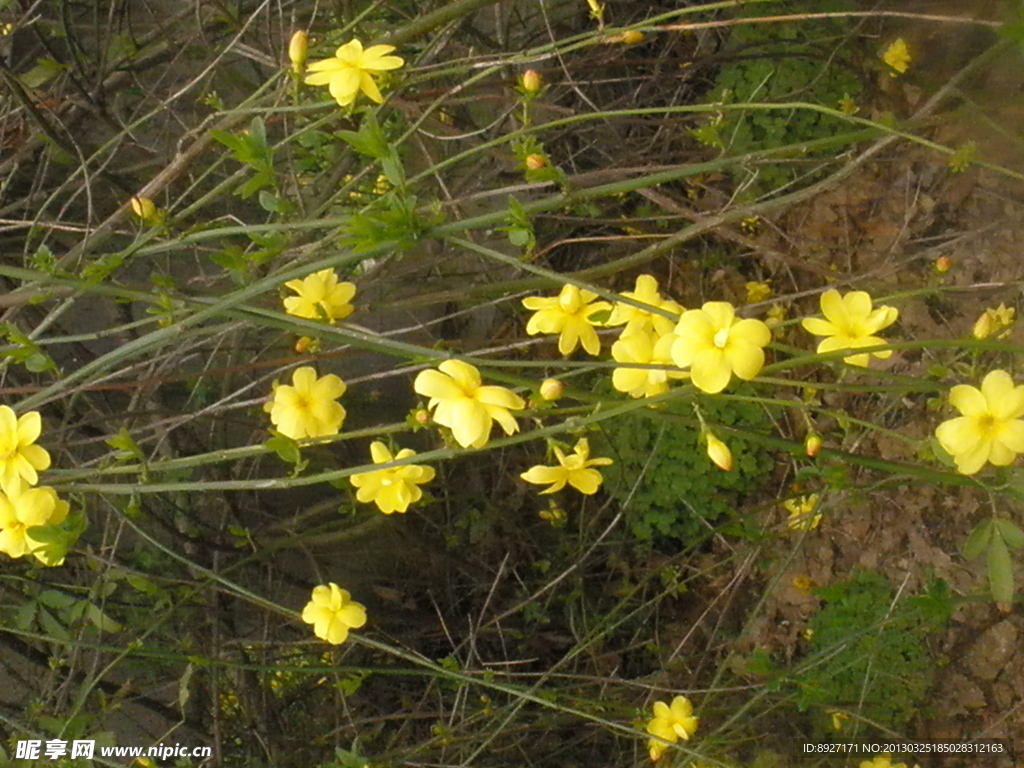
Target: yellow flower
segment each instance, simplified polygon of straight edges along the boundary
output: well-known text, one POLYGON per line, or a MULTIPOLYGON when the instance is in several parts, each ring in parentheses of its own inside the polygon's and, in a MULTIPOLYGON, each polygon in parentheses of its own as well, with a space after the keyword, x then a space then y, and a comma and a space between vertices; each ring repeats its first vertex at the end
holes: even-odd
POLYGON ((561 490, 567 483, 585 495, 594 495, 604 481, 600 473, 591 467, 611 465, 612 459, 604 458, 589 459, 589 443, 587 438, 580 438, 574 449, 574 453, 568 456, 557 446, 553 447, 560 466, 552 467, 536 465, 519 476, 527 482, 540 485, 551 484, 540 494, 549 494, 561 490))
MULTIPOLYGON (((627 364, 672 366, 671 350, 675 337, 671 331, 657 339, 645 332, 626 336, 624 332, 622 337, 613 344, 611 352, 615 362, 627 364)), ((617 390, 626 393, 635 398, 654 396, 666 392, 669 387, 669 379, 685 378, 687 374, 669 369, 637 368, 626 365, 614 369, 612 376, 613 387, 617 390)))
MULTIPOLYGON (((906 72, 912 59, 906 42, 902 38, 898 38, 888 46, 882 57, 884 62, 896 72, 901 74, 906 72)), ((889 74, 895 76, 894 72, 889 74)))
POLYGON ((387 55, 396 49, 392 45, 376 45, 364 50, 362 44, 357 38, 336 49, 335 57, 313 63, 309 65, 305 83, 309 85, 327 85, 331 94, 341 106, 346 106, 354 102, 360 91, 376 103, 382 103, 384 99, 370 74, 397 69, 404 65, 403 58, 387 55))
POLYGON ((45 553, 46 544, 33 538, 28 532, 31 527, 58 524, 64 521, 69 511, 69 503, 58 498, 55 491, 49 487, 27 488, 18 480, 0 494, 0 551, 15 559, 31 554, 48 566, 56 566, 63 563, 63 557, 55 561, 50 561, 45 553))
POLYGON ((455 440, 463 447, 481 448, 487 443, 492 427, 492 421, 498 421, 507 435, 517 432, 519 427, 509 410, 523 410, 526 404, 523 399, 506 388, 498 386, 482 386, 479 372, 473 365, 457 360, 446 360, 439 365, 439 371, 425 370, 418 375, 414 383, 416 393, 430 398, 427 406, 434 411, 435 422, 451 429, 455 440))
POLYGON ((773 291, 768 282, 746 282, 746 297, 747 303, 753 304, 765 301, 772 296, 773 291))
POLYGON ((588 354, 596 355, 600 354, 600 341, 593 326, 598 324, 590 318, 593 314, 611 309, 611 305, 604 301, 596 301, 596 294, 567 283, 557 297, 526 297, 522 302, 525 308, 536 311, 528 322, 526 330, 529 335, 535 335, 539 333, 560 334, 558 347, 561 354, 570 355, 580 343, 588 354))
POLYGON ((325 320, 333 324, 337 320, 344 319, 353 312, 354 307, 350 303, 356 292, 355 286, 349 282, 339 282, 337 274, 331 269, 325 269, 309 275, 301 280, 296 279, 286 282, 285 286, 299 295, 284 298, 285 311, 290 315, 303 318, 325 320))
POLYGON ((734 372, 740 379, 749 380, 755 377, 764 365, 764 348, 772 338, 766 323, 753 319, 736 320, 734 307, 726 302, 706 302, 700 310, 690 310, 683 313, 675 330, 676 338, 670 351, 674 361, 680 368, 689 366, 694 385, 702 391, 714 394, 724 390, 734 372))
POLYGON ((41 415, 35 411, 29 412, 17 417, 9 406, 0 405, 0 488, 6 493, 19 479, 32 486, 38 481, 37 470, 41 471, 50 467, 50 456, 46 450, 34 444, 41 433, 41 415))
POLYGON ((943 448, 954 457, 958 471, 967 475, 976 474, 987 461, 997 466, 1008 466, 1024 448, 1024 386, 1015 386, 1009 374, 1001 370, 994 370, 985 376, 980 389, 967 385, 955 385, 950 392, 950 404, 961 412, 962 416, 943 422, 936 430, 936 437, 943 448))
POLYGON ((308 45, 308 36, 306 32, 302 30, 297 30, 291 37, 289 44, 288 54, 293 70, 296 74, 301 73, 306 61, 308 45))
POLYGON ((652 760, 657 761, 665 751, 666 745, 660 739, 675 744, 680 738, 687 742, 698 728, 699 719, 692 716, 692 704, 685 696, 676 696, 672 701, 671 706, 663 702, 655 702, 653 706, 653 719, 649 721, 646 727, 647 732, 658 739, 649 740, 649 751, 652 760))
POLYGON ((358 629, 365 625, 367 616, 364 606, 351 600, 350 593, 334 583, 314 587, 311 600, 303 609, 302 620, 306 623, 314 625, 314 632, 317 637, 335 645, 341 644, 347 639, 350 629, 358 629))
POLYGON ((892 758, 888 755, 882 755, 861 763, 859 768, 907 768, 906 763, 893 763, 892 758))
POLYGON ((973 326, 972 333, 975 338, 981 340, 994 335, 998 339, 1006 338, 1009 334, 1009 329, 1013 322, 1015 314, 1015 308, 1007 307, 1002 302, 998 308, 987 308, 973 326))
MULTIPOLYGON (((626 325, 619 338, 625 338, 634 334, 653 333, 659 337, 671 332, 674 328, 677 321, 656 313, 622 302, 616 302, 606 325, 611 326, 626 325)), ((623 292, 623 296, 644 304, 667 311, 678 317, 684 309, 672 299, 661 299, 656 279, 652 275, 644 274, 637 277, 634 292, 623 292)))
MULTIPOLYGON (((843 296, 836 290, 832 289, 822 294, 820 302, 822 311, 826 319, 806 318, 801 322, 804 329, 815 335, 828 337, 821 341, 816 349, 819 353, 884 345, 885 340, 873 335, 895 322, 898 317, 898 309, 888 306, 883 306, 873 310, 871 297, 864 291, 854 291, 843 296)), ((891 354, 891 350, 881 350, 876 352, 851 355, 843 359, 848 365, 867 367, 870 355, 886 360, 891 354)))
POLYGON ((705 436, 707 443, 707 453, 712 462, 718 467, 724 471, 730 471, 733 463, 733 458, 730 450, 727 445, 716 436, 709 432, 705 436))
POLYGON ((822 518, 822 512, 817 512, 819 497, 816 493, 809 495, 787 500, 782 504, 789 514, 787 525, 790 530, 811 530, 817 528, 822 518))
MULTIPOLYGON (((428 466, 409 464, 405 465, 355 474, 350 477, 351 484, 358 488, 357 499, 363 503, 375 503, 383 514, 390 514, 394 512, 405 513, 411 504, 421 499, 422 491, 417 485, 429 482, 435 478, 435 470, 428 466)), ((415 456, 415 452, 410 449, 401 449, 395 457, 382 442, 374 441, 370 448, 374 464, 382 464, 415 456)))
POLYGON ((274 384, 273 399, 263 407, 269 413, 272 424, 284 435, 295 440, 332 436, 338 433, 346 415, 345 409, 335 400, 346 392, 346 386, 338 376, 331 374, 318 378, 314 369, 308 365, 294 371, 291 386, 274 384))

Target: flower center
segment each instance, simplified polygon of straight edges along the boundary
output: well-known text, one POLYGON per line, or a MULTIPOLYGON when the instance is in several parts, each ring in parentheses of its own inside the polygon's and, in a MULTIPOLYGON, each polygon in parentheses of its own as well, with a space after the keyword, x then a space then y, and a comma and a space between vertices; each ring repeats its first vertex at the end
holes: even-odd
POLYGON ((713 339, 714 346, 720 349, 724 349, 728 342, 729 336, 729 328, 722 328, 715 333, 713 339))
POLYGON ((982 437, 986 439, 991 439, 995 437, 999 427, 999 423, 992 413, 984 413, 977 418, 976 426, 982 437))

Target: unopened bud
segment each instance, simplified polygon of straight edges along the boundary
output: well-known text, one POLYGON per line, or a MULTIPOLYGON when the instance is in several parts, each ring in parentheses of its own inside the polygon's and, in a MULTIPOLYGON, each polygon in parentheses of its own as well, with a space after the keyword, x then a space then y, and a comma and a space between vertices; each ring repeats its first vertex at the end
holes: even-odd
POLYGON ((547 401, 556 401, 562 396, 564 389, 564 385, 560 380, 550 378, 544 380, 539 387, 539 392, 542 398, 547 401))
POLYGON ((645 34, 637 30, 628 30, 622 33, 622 40, 625 45, 641 43, 645 38, 645 34))
POLYGON ((415 412, 414 417, 416 422, 421 425, 427 425, 430 421, 430 415, 427 410, 423 409, 419 409, 415 412))
POLYGON ((312 340, 310 337, 304 336, 298 339, 295 344, 294 347, 295 352, 301 354, 305 353, 309 350, 312 340))
POLYGON ((805 451, 808 456, 813 458, 818 454, 822 446, 822 439, 817 433, 813 432, 807 436, 805 443, 805 451))
POLYGON ((934 265, 935 272, 939 274, 944 274, 948 272, 952 265, 951 259, 947 256, 941 256, 935 260, 934 265))
POLYGON ((155 203, 150 198, 142 197, 132 197, 130 202, 132 210, 136 216, 147 223, 154 223, 157 218, 157 211, 155 203))
POLYGON ((523 73, 521 80, 521 85, 523 90, 530 94, 534 94, 538 92, 541 86, 541 77, 539 73, 532 69, 530 69, 523 73))
POLYGON ((306 32, 302 30, 298 30, 292 36, 289 44, 288 55, 295 73, 301 73, 306 61, 308 45, 308 37, 306 32))
POLYGON ((732 467, 732 462, 733 458, 730 450, 727 445, 714 435, 710 433, 706 433, 707 447, 707 454, 714 464, 724 471, 730 471, 732 467))
POLYGON ((975 338, 981 340, 987 338, 992 334, 993 328, 993 319, 987 310, 979 317, 973 327, 972 333, 975 338))
POLYGON ((543 155, 535 154, 531 154, 526 157, 524 162, 526 167, 530 170, 540 170, 546 166, 547 162, 543 155))

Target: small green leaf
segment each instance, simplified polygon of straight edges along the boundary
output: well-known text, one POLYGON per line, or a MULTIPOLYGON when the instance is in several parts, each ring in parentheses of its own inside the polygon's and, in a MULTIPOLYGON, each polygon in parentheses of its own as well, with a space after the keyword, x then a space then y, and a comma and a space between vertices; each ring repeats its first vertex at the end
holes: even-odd
POLYGON ((987 519, 974 528, 969 536, 964 546, 964 556, 969 559, 973 559, 979 556, 988 549, 995 530, 993 519, 987 519))
POLYGON ((995 527, 999 534, 1010 549, 1016 550, 1024 548, 1024 532, 1008 519, 997 519, 995 522, 995 527))
POLYGON ((1009 552, 1003 539, 999 536, 993 536, 988 552, 988 575, 991 593, 994 601, 1002 610, 1009 610, 1013 600, 1014 589, 1012 565, 1009 552))
POLYGON ((26 73, 20 76, 20 80, 27 88, 38 88, 48 82, 59 74, 65 67, 52 58, 46 57, 37 60, 37 65, 26 73))

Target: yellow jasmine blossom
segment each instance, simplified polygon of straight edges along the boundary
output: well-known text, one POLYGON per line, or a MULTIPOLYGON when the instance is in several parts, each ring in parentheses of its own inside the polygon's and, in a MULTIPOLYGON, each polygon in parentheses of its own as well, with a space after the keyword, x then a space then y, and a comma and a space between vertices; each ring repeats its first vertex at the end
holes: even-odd
POLYGON ((554 451, 559 463, 559 467, 551 467, 536 465, 519 476, 527 482, 540 485, 551 484, 540 494, 549 494, 559 491, 568 484, 585 495, 594 495, 604 480, 600 472, 592 467, 609 465, 613 463, 611 459, 605 458, 589 459, 589 443, 587 438, 580 438, 574 449, 574 453, 567 456, 558 446, 554 446, 554 451))
POLYGON ((818 494, 809 495, 787 500, 782 504, 789 514, 787 525, 790 530, 811 530, 817 528, 820 523, 822 516, 822 512, 816 512, 819 500, 818 494))
MULTIPOLYGON (((882 56, 884 62, 896 72, 901 74, 906 72, 912 59, 906 42, 902 38, 898 38, 890 44, 882 56)), ((894 72, 889 74, 895 76, 894 72)))
POLYGON ((955 385, 950 392, 950 404, 961 412, 962 416, 944 422, 936 428, 936 437, 943 448, 954 458, 959 472, 968 475, 976 474, 987 462, 997 466, 1008 466, 1024 448, 1024 386, 1015 386, 1009 374, 1001 370, 994 370, 985 376, 980 389, 967 385, 955 385))
POLYGON ((600 341, 594 328, 597 323, 589 318, 597 312, 611 310, 611 305, 604 301, 595 301, 598 295, 567 283, 556 297, 526 297, 522 302, 525 308, 536 311, 528 322, 526 330, 529 335, 560 333, 558 346, 560 354, 569 355, 581 344, 587 353, 597 356, 600 352, 600 341))
POLYGON ((764 348, 771 339, 771 332, 765 323, 754 319, 737 319, 732 305, 726 302, 706 302, 700 310, 690 310, 683 313, 674 331, 676 337, 671 350, 672 359, 680 368, 689 366, 693 383, 698 389, 711 394, 721 392, 727 385, 734 372, 740 379, 749 380, 756 376, 764 364, 764 348))
MULTIPOLYGON (((422 498, 422 490, 417 486, 431 481, 435 478, 435 470, 430 466, 408 464, 406 465, 354 474, 350 478, 352 485, 358 488, 357 499, 363 503, 375 503, 383 514, 405 513, 410 505, 422 498)), ((373 464, 382 464, 411 457, 416 454, 412 449, 401 449, 395 457, 382 442, 374 441, 370 447, 373 464)))
POLYGON ((1006 306, 1002 302, 998 308, 987 308, 974 324, 972 331, 973 336, 980 340, 993 336, 999 339, 1006 338, 1009 334, 1015 315, 1015 308, 1006 306))
POLYGON ((334 583, 314 587, 311 600, 303 609, 302 620, 306 623, 314 625, 314 632, 317 637, 335 645, 341 644, 347 639, 350 629, 358 629, 365 625, 367 617, 364 605, 351 600, 350 593, 334 583))
POLYGON ((29 412, 17 417, 9 406, 0 405, 0 489, 7 493, 20 479, 33 486, 38 480, 37 470, 42 471, 50 466, 50 456, 46 450, 34 444, 41 433, 41 415, 35 411, 29 412))
MULTIPOLYGON (((870 760, 861 762, 859 768, 907 768, 906 763, 893 763, 890 755, 881 755, 870 760)), ((918 768, 916 764, 914 768, 918 768)))
POLYGON ((649 721, 646 727, 647 732, 658 738, 649 740, 649 752, 652 760, 657 761, 663 755, 667 745, 658 739, 674 744, 681 739, 688 741, 698 728, 699 719, 692 715, 692 704, 685 696, 676 696, 670 706, 664 702, 655 702, 653 706, 653 719, 649 721))
POLYGON ((622 293, 624 297, 671 313, 676 316, 675 320, 653 312, 622 302, 616 302, 606 325, 611 326, 626 325, 619 338, 625 338, 635 334, 652 333, 660 337, 672 331, 683 309, 679 304, 670 299, 663 299, 658 290, 657 280, 652 275, 644 274, 637 277, 634 291, 622 293))
POLYGON ((273 399, 263 407, 269 413, 272 424, 284 435, 295 440, 332 436, 338 433, 346 415, 346 410, 335 400, 344 394, 346 386, 338 376, 330 374, 318 378, 314 368, 305 365, 294 372, 291 386, 274 384, 273 399))
POLYGON ((364 50, 362 44, 357 38, 336 49, 335 57, 309 64, 305 83, 309 85, 327 85, 331 94, 340 106, 346 106, 354 102, 360 91, 378 104, 383 102, 383 98, 371 74, 397 69, 404 65, 404 59, 389 55, 396 47, 388 45, 376 45, 364 50))
POLYGON ((284 298, 284 308, 289 315, 309 319, 321 319, 333 323, 350 315, 354 309, 350 303, 356 292, 354 284, 347 282, 339 282, 338 277, 333 269, 325 269, 309 275, 301 280, 296 279, 285 282, 285 286, 299 295, 284 298))
MULTIPOLYGON (((877 346, 884 344, 886 340, 873 335, 895 322, 898 317, 898 310, 887 305, 872 310, 872 298, 864 291, 853 291, 843 296, 836 290, 832 289, 822 294, 820 302, 822 311, 826 319, 806 318, 802 321, 803 328, 814 335, 827 337, 818 344, 817 353, 877 346)), ((870 353, 855 354, 844 358, 846 364, 867 367, 870 355, 886 360, 892 354, 891 350, 881 350, 870 353)))
POLYGON ((612 376, 613 386, 616 390, 627 393, 633 398, 650 397, 666 392, 669 387, 669 379, 685 378, 688 374, 669 369, 672 364, 671 350, 675 339, 674 333, 670 331, 658 339, 646 332, 623 336, 613 344, 611 352, 615 361, 626 365, 614 369, 612 376), (661 369, 629 367, 629 364, 666 366, 661 369))
POLYGON ((446 360, 439 365, 439 371, 425 370, 418 375, 414 383, 415 392, 429 398, 428 408, 434 410, 434 421, 450 429, 456 441, 463 447, 481 448, 487 443, 492 427, 492 421, 497 421, 508 436, 517 432, 519 427, 510 410, 523 410, 526 405, 523 399, 506 388, 498 386, 482 386, 479 372, 474 366, 459 360, 446 360))
POLYGON ((707 453, 712 462, 718 467, 724 471, 730 471, 733 463, 733 458, 730 450, 727 445, 713 434, 709 432, 705 434, 707 443, 707 453))
POLYGON ((69 512, 69 503, 58 498, 55 490, 49 487, 28 488, 18 480, 0 494, 0 551, 15 559, 31 554, 46 565, 54 567, 63 563, 63 557, 55 561, 50 561, 45 553, 45 543, 32 538, 27 530, 36 526, 53 525, 63 522, 69 512))
POLYGON ((767 281, 764 282, 746 282, 746 297, 747 303, 753 304, 765 301, 772 296, 773 290, 767 281))

